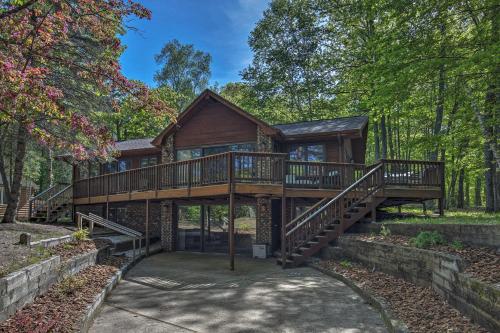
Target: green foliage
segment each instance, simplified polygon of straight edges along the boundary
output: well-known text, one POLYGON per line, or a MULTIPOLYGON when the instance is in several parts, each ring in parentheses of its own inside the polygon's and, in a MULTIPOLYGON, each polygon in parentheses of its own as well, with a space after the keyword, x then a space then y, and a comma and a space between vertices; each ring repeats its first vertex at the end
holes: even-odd
POLYGON ((210 54, 199 50, 195 50, 192 44, 183 45, 175 39, 165 44, 160 53, 155 56, 157 64, 163 66, 160 70, 156 72, 154 79, 161 86, 168 86, 174 91, 182 96, 177 103, 177 109, 181 109, 200 92, 208 86, 208 82, 211 74, 210 68, 211 58, 210 54))
POLYGON ((41 246, 38 246, 30 251, 29 255, 25 259, 21 261, 16 262, 6 267, 0 268, 0 278, 5 276, 12 272, 13 272, 27 266, 35 264, 48 258, 52 256, 52 252, 49 250, 41 246))
POLYGON ((414 246, 418 248, 429 248, 432 246, 438 245, 442 245, 446 244, 446 243, 442 235, 436 231, 424 231, 419 233, 416 237, 412 238, 411 237, 410 243, 414 246))
POLYGON ((73 235, 73 236, 76 241, 80 241, 87 240, 89 236, 89 230, 85 228, 79 230, 74 232, 73 235))
POLYGON ((57 285, 57 292, 61 294, 66 296, 75 295, 76 292, 84 287, 87 282, 87 280, 79 276, 69 276, 65 278, 57 285))
POLYGON ((348 268, 352 267, 352 263, 350 261, 346 260, 342 260, 340 263, 340 265, 344 268, 348 268))
POLYGON ((455 240, 450 243, 452 244, 450 244, 453 249, 457 250, 461 250, 465 247, 464 246, 462 242, 458 240, 455 240))
MULTIPOLYGON (((407 217, 391 220, 391 223, 406 223, 429 224, 500 224, 500 213, 488 213, 481 210, 448 210, 445 212, 445 216, 441 217, 437 216, 423 216, 421 209, 405 208, 403 212, 408 213, 415 214, 415 217, 407 217)), ((395 212, 395 209, 387 209, 391 212, 395 212)))
POLYGON ((384 224, 383 223, 381 227, 380 234, 381 236, 386 237, 391 235, 391 232, 389 228, 384 224))
POLYGON ((428 0, 407 4, 398 0, 371 1, 273 0, 251 34, 249 43, 254 55, 252 64, 241 73, 245 83, 228 87, 226 93, 238 104, 248 108, 268 121, 289 121, 332 118, 344 115, 366 115, 370 116, 367 155, 368 163, 381 158, 422 159, 442 160, 446 162, 447 203, 449 207, 470 207, 474 204, 481 206, 487 193, 491 209, 495 183, 494 156, 499 156, 497 135, 500 122, 498 115, 498 100, 493 97, 500 84, 498 53, 500 46, 498 31, 499 14, 497 2, 490 0, 476 0, 467 2, 428 0), (273 104, 278 105, 278 118, 263 110, 273 109, 273 104), (485 170, 490 180, 485 186, 485 170), (483 156, 489 161, 485 167, 483 156))

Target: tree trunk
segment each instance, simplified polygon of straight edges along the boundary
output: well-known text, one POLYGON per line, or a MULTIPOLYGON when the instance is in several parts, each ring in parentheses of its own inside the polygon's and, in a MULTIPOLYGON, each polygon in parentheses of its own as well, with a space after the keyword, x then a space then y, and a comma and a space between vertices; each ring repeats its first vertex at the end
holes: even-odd
POLYGON ((485 199, 486 211, 491 212, 495 211, 495 163, 492 152, 488 143, 484 143, 485 167, 486 168, 485 175, 485 199))
POLYGON ((470 177, 467 175, 465 175, 465 202, 464 204, 465 208, 470 208, 470 177))
POLYGON ((465 173, 464 168, 461 168, 459 172, 458 186, 457 197, 457 208, 463 209, 464 207, 464 183, 465 173))
POLYGON ((377 121, 374 121, 373 125, 374 139, 375 153, 374 151, 375 156, 375 160, 380 160, 380 148, 379 133, 379 129, 377 121))
POLYGON ((457 173, 453 167, 451 174, 451 177, 449 189, 448 194, 448 199, 446 200, 447 208, 455 207, 456 205, 455 194, 455 190, 457 178, 457 173))
MULTIPOLYGON (((440 135, 441 134, 444 111, 445 91, 446 86, 445 83, 445 67, 444 63, 439 64, 438 81, 438 86, 437 101, 433 133, 433 136, 438 140, 440 135)), ((445 35, 446 30, 444 24, 441 24, 440 29, 441 36, 442 40, 440 50, 440 55, 443 60, 446 54, 445 35)), ((436 148, 431 152, 430 157, 430 161, 436 161, 438 157, 439 147, 438 141, 436 140, 436 148)))
POLYGON ((394 154, 393 129, 392 122, 390 116, 389 118, 388 116, 387 121, 388 140, 389 155, 391 159, 394 159, 394 154))
POLYGON ((482 206, 482 199, 481 195, 482 195, 481 177, 479 176, 476 177, 475 186, 475 207, 477 208, 482 206))
POLYGON ((19 200, 19 196, 21 188, 23 172, 25 153, 26 155, 26 130, 20 123, 16 135, 16 143, 15 158, 13 174, 12 181, 9 185, 10 190, 7 196, 7 205, 5 213, 1 223, 11 223, 15 222, 15 217, 17 212, 17 208, 19 200))
POLYGON ((387 157, 387 135, 386 124, 385 115, 383 115, 381 119, 380 129, 381 131, 382 151, 382 159, 386 159, 387 157))

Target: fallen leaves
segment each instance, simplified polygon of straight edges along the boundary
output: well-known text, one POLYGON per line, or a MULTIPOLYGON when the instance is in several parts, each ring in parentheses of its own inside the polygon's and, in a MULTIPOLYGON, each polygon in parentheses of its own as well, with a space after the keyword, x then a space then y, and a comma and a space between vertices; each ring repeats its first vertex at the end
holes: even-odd
POLYGON ((15 315, 0 324, 0 332, 24 333, 33 332, 43 333, 48 332, 73 332, 79 329, 78 325, 81 321, 85 310, 88 306, 107 284, 109 280, 119 267, 124 264, 125 259, 120 257, 113 257, 102 264, 89 267, 74 276, 72 280, 77 281, 75 289, 71 292, 61 292, 61 290, 67 290, 67 280, 53 285, 46 293, 36 298, 34 302, 17 311, 15 315))
POLYGON ((487 333, 488 331, 478 325, 473 323, 466 317, 460 314, 460 312, 449 305, 436 293, 429 287, 420 287, 414 284, 381 272, 375 271, 373 272, 358 264, 354 263, 348 267, 335 261, 325 261, 320 264, 325 268, 340 274, 347 278, 357 282, 362 288, 377 296, 381 297, 387 301, 395 315, 407 325, 411 332, 418 333, 438 332, 459 333, 487 333))

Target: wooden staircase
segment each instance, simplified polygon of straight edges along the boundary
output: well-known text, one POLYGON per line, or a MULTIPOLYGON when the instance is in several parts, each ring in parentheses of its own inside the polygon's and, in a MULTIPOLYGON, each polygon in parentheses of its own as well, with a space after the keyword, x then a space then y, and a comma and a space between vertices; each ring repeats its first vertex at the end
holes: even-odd
POLYGON ((282 233, 282 245, 278 263, 285 267, 297 266, 305 262, 308 258, 317 253, 324 247, 344 233, 352 225, 374 211, 377 206, 383 202, 386 198, 374 196, 383 187, 384 179, 383 164, 376 165, 362 177, 347 188, 334 198, 325 198, 286 225, 282 233))
POLYGON ((63 184, 57 184, 53 186, 30 199, 28 205, 29 209, 28 214, 30 222, 46 222, 50 223, 56 221, 70 212, 72 208, 72 195, 73 191, 71 185, 63 184))

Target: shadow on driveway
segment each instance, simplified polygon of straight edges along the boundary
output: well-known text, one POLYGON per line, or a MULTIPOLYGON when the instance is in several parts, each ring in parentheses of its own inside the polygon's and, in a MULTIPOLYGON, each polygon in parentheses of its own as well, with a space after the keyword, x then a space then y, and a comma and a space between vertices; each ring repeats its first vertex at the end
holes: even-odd
POLYGON ((176 252, 178 253, 162 253, 145 259, 131 270, 106 301, 89 332, 387 332, 378 313, 368 305, 346 285, 310 268, 282 269, 272 260, 257 260, 246 258, 236 258, 236 271, 232 272, 228 270, 228 260, 227 256, 176 252))

